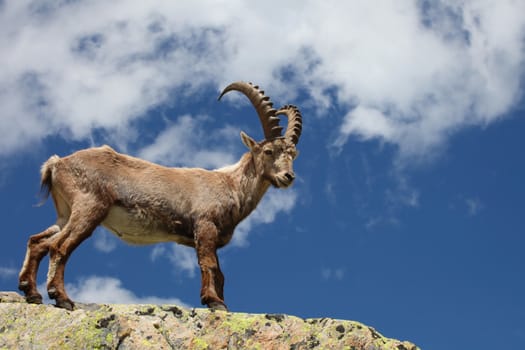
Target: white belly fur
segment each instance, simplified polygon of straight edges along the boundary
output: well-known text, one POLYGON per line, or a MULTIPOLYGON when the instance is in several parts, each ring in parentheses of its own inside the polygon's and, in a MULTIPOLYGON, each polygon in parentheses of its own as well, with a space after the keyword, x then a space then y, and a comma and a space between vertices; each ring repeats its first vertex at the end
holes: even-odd
POLYGON ((193 245, 193 241, 183 236, 173 233, 167 232, 154 223, 147 220, 142 220, 124 208, 119 206, 112 206, 106 218, 102 223, 102 225, 127 243, 138 245, 142 245, 166 242, 175 242, 186 245, 193 245))

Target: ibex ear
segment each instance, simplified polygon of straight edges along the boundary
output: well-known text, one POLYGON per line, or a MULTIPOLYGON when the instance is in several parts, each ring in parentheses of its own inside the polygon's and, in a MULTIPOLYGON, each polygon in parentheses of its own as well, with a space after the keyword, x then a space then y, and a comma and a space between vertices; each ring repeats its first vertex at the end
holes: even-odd
POLYGON ((247 147, 249 149, 252 151, 254 151, 258 146, 257 142, 252 138, 242 131, 241 130, 240 134, 242 141, 247 147))

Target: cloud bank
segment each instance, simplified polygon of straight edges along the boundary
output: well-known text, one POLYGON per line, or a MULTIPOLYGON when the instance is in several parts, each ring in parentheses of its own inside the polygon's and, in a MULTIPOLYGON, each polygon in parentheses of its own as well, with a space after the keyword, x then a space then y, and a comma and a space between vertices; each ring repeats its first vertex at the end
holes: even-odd
MULTIPOLYGON (((354 95, 357 107, 350 110, 344 119, 337 144, 343 144, 349 135, 359 135, 362 139, 378 138, 398 146, 402 156, 425 156, 427 152, 443 144, 451 134, 465 126, 478 125, 484 126, 496 120, 509 110, 522 94, 520 86, 523 77, 524 57, 525 19, 518 14, 525 9, 525 3, 510 1, 441 1, 437 2, 418 2, 423 6, 406 6, 408 2, 395 2, 377 25, 381 28, 372 34, 360 33, 369 38, 359 46, 365 52, 348 55, 347 72, 342 76, 338 75, 329 80, 342 79, 348 96, 354 95), (351 64, 362 59, 364 64, 351 64)), ((333 69, 333 73, 342 72, 344 63, 339 61, 340 69, 333 69)), ((349 40, 361 41, 355 38, 349 40)))
POLYGON ((296 91, 305 91, 308 99, 303 106, 331 116, 335 105, 345 112, 335 116, 340 124, 336 146, 342 148, 348 138, 377 139, 397 146, 401 156, 420 157, 444 144, 451 134, 466 126, 490 124, 510 110, 520 97, 524 66, 525 2, 509 0, 451 0, 431 1, 419 0, 301 1, 248 3, 241 1, 218 2, 214 1, 185 2, 159 1, 137 2, 128 0, 112 1, 19 0, 0 3, 0 63, 3 68, 0 77, 0 155, 8 156, 53 134, 76 140, 88 139, 94 130, 120 131, 119 136, 124 139, 133 132, 132 122, 147 115, 149 110, 165 103, 177 104, 175 97, 196 95, 203 86, 218 88, 233 80, 253 80, 287 100, 299 97, 296 91))

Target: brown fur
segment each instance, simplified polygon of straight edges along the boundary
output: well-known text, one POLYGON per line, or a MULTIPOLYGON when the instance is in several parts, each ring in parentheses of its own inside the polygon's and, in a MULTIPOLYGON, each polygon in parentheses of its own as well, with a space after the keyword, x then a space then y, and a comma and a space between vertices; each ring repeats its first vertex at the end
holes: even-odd
POLYGON ((102 225, 125 241, 134 244, 148 244, 172 241, 196 248, 202 279, 201 302, 213 308, 226 309, 223 293, 224 277, 220 269, 216 251, 230 241, 236 225, 254 210, 270 185, 280 188, 289 187, 295 178, 291 165, 297 153, 295 146, 299 136, 275 138, 258 143, 242 132, 242 140, 249 149, 242 157, 237 164, 213 171, 195 168, 169 168, 116 152, 108 146, 85 149, 63 158, 53 156, 43 164, 41 171, 41 184, 52 196, 57 213, 57 223, 40 233, 30 237, 25 260, 19 276, 19 288, 25 293, 27 302, 39 303, 43 300, 36 287, 36 275, 41 259, 49 253, 50 257, 47 282, 48 293, 60 308, 73 309, 74 304, 67 295, 64 286, 64 273, 66 262, 75 248, 91 235, 97 226, 102 225))

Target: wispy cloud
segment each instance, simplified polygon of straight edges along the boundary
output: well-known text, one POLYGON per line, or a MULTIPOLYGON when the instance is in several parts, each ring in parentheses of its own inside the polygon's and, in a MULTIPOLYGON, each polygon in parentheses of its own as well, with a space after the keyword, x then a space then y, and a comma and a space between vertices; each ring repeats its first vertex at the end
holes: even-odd
POLYGON ((271 190, 267 193, 253 213, 238 225, 233 236, 231 244, 235 246, 246 246, 248 243, 248 234, 252 231, 254 226, 261 224, 267 224, 273 222, 276 218, 277 214, 290 212, 294 208, 297 198, 297 191, 293 189, 283 190, 271 190))
POLYGON ((217 168, 234 163, 235 159, 233 155, 235 149, 240 143, 239 130, 230 126, 226 126, 212 133, 206 132, 204 125, 205 117, 193 117, 188 115, 184 115, 157 136, 153 143, 138 151, 138 155, 143 158, 151 161, 173 166, 177 165, 180 166, 213 168, 217 168))
POLYGON ((322 279, 327 280, 333 280, 340 281, 344 279, 345 275, 345 269, 341 267, 337 268, 322 268, 321 271, 321 275, 322 279))
POLYGON ((152 249, 151 258, 154 262, 155 261, 162 257, 168 259, 177 271, 187 274, 187 277, 194 278, 199 267, 198 266, 196 254, 194 249, 192 248, 177 244, 170 244, 168 249, 166 245, 158 245, 152 249))
POLYGON ((460 212, 472 217, 479 215, 482 211, 486 209, 486 204, 478 197, 474 195, 469 195, 459 194, 452 199, 449 204, 449 209, 460 212))
POLYGON ((0 278, 3 279, 11 278, 16 275, 17 275, 18 271, 17 269, 9 267, 1 267, 0 265, 0 278))
POLYGON ((105 253, 109 253, 113 251, 117 246, 117 240, 112 233, 108 232, 105 228, 98 228, 93 235, 93 244, 96 249, 100 251, 105 253))
MULTIPOLYGON (((348 137, 356 136, 366 139, 378 139, 396 145, 403 157, 424 157, 444 143, 451 134, 467 125, 487 125, 512 108, 520 96, 524 66, 525 3, 511 0, 437 1, 306 1, 248 3, 233 0, 227 5, 210 1, 191 2, 147 1, 42 1, 20 0, 3 2, 0 11, 0 65, 10 68, 0 73, 0 155, 9 155, 54 133, 70 139, 88 139, 94 130, 119 131, 121 140, 134 134, 133 121, 146 115, 149 110, 166 102, 177 105, 172 93, 182 97, 195 96, 201 87, 221 87, 233 80, 243 79, 257 82, 287 102, 293 102, 300 88, 311 97, 305 105, 325 114, 333 104, 348 112, 339 117, 338 148, 343 147, 348 137), (268 11, 277 11, 286 20, 277 24, 268 11)), ((203 153, 201 162, 209 162, 203 153)))
POLYGON ((475 216, 479 214, 484 208, 485 207, 482 201, 478 198, 465 198, 464 201, 465 205, 466 205, 469 216, 475 216))
POLYGON ((397 171, 392 174, 395 183, 395 187, 387 189, 385 195, 387 204, 392 210, 400 206, 415 207, 419 207, 419 202, 420 194, 418 190, 410 184, 409 179, 404 175, 397 171))
MULTIPOLYGON (((125 288, 122 284, 121 280, 113 277, 97 276, 88 276, 90 277, 81 278, 75 283, 66 283, 66 289, 71 299, 78 302, 91 303, 104 303, 127 304, 176 304, 182 306, 189 306, 177 298, 164 298, 153 296, 138 296, 133 292, 125 288)), ((39 287, 40 290, 45 290, 45 286, 41 285, 39 287)), ((50 302, 47 298, 45 302, 50 302)), ((47 293, 42 294, 47 296, 47 293)))

